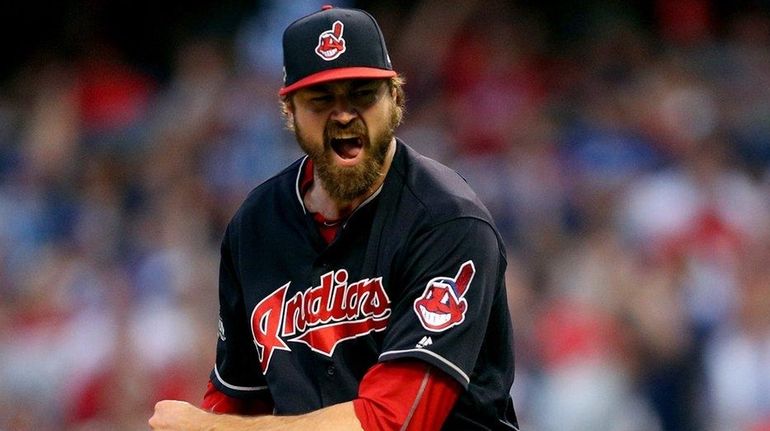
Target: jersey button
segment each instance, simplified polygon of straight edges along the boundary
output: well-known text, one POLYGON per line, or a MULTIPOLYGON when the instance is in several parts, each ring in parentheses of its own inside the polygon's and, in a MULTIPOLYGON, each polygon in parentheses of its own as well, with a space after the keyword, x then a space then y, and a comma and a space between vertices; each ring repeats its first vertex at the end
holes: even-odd
POLYGON ((327 367, 327 375, 330 376, 334 376, 336 372, 336 368, 335 365, 332 364, 327 367))

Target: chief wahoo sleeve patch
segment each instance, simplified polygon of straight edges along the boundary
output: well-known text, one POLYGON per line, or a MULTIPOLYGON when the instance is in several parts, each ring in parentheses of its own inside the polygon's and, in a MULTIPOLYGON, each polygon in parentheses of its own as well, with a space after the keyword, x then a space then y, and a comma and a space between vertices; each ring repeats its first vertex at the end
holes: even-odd
POLYGON ((475 275, 475 266, 471 259, 462 264, 454 278, 444 277, 435 277, 428 282, 422 295, 414 301, 414 310, 422 325, 427 331, 440 332, 464 322, 467 306, 467 302, 464 297, 475 275))

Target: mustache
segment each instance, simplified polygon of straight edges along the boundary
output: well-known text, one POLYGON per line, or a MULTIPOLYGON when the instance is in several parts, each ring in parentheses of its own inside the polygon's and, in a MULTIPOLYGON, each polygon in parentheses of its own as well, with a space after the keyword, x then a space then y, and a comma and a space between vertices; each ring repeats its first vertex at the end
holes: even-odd
POLYGON ((328 142, 333 139, 344 136, 353 135, 363 137, 367 136, 367 128, 361 119, 357 118, 347 124, 342 125, 335 121, 328 121, 324 130, 324 138, 326 142, 328 142))

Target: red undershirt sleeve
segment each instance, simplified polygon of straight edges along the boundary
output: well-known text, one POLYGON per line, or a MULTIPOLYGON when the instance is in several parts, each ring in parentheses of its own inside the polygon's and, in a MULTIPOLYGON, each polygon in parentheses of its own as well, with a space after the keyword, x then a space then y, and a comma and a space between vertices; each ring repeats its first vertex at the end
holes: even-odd
POLYGON ((269 403, 258 399, 250 400, 244 400, 231 397, 221 392, 209 381, 207 387, 201 406, 202 409, 219 414, 227 414, 248 415, 253 416, 271 414, 274 407, 269 403))
POLYGON ((355 413, 364 431, 407 430, 439 430, 452 409, 462 390, 462 386, 448 375, 424 362, 406 360, 379 363, 370 368, 360 383, 358 397, 353 402, 355 413))

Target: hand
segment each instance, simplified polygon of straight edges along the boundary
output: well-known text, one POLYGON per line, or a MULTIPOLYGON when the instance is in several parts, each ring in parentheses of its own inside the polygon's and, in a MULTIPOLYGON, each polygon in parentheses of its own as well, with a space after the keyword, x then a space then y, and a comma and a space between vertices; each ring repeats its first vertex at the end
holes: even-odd
POLYGON ((171 400, 164 400, 156 403, 154 414, 149 420, 149 424, 152 430, 161 431, 193 431, 204 430, 207 419, 212 415, 186 402, 171 400))

